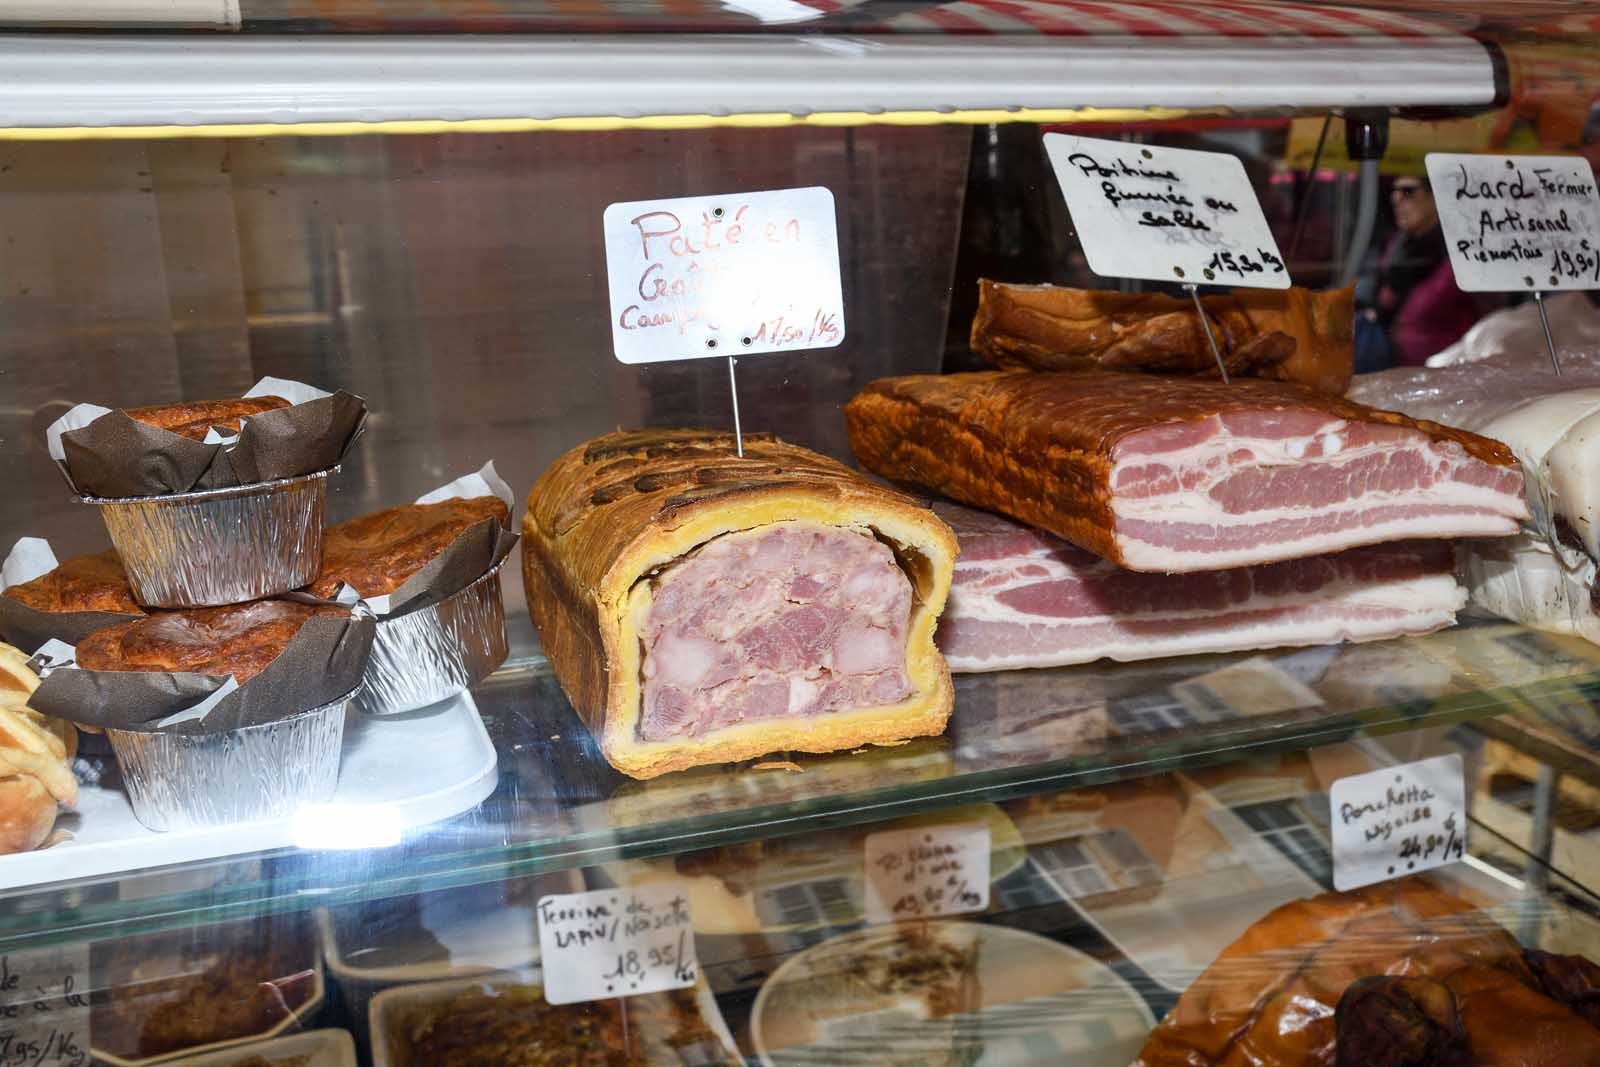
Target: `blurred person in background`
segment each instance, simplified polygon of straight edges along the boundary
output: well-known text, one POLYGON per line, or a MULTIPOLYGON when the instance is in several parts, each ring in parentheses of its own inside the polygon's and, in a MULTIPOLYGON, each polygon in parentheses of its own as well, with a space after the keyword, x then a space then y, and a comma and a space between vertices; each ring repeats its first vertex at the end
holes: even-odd
POLYGON ((1404 175, 1393 182, 1389 195, 1396 230, 1375 261, 1375 268, 1364 272, 1357 291, 1356 372, 1365 373, 1397 365, 1422 365, 1428 357, 1452 344, 1468 331, 1488 307, 1456 286, 1449 262, 1435 200, 1425 177, 1404 175))

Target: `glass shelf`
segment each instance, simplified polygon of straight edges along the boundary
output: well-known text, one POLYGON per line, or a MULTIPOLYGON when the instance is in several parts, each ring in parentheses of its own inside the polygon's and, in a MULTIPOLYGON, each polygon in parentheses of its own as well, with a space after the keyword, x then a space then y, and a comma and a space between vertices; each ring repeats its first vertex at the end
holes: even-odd
POLYGON ((1512 712, 1533 718, 1585 713, 1600 694, 1600 649, 1582 640, 1487 622, 1427 636, 1361 645, 957 676, 956 709, 944 736, 826 756, 779 755, 749 764, 698 769, 639 783, 608 767, 538 655, 520 656, 476 692, 476 701, 499 752, 500 778, 493 796, 466 815, 415 831, 397 846, 377 849, 285 850, 6 893, 0 900, 0 940, 20 945, 158 929, 204 921, 382 897, 861 824, 959 805, 1065 790, 1512 712))

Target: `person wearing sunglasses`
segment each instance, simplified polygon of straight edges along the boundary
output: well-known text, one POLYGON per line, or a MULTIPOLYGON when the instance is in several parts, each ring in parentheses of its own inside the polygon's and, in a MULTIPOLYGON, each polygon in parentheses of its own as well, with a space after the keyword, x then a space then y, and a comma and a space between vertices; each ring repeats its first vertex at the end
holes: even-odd
POLYGON ((1395 365, 1421 365, 1430 356, 1453 343, 1468 331, 1486 309, 1478 299, 1461 291, 1455 284, 1434 198, 1424 176, 1402 175, 1393 181, 1389 198, 1396 229, 1377 259, 1375 273, 1366 278, 1357 291, 1362 322, 1358 323, 1357 370, 1363 372, 1395 365))

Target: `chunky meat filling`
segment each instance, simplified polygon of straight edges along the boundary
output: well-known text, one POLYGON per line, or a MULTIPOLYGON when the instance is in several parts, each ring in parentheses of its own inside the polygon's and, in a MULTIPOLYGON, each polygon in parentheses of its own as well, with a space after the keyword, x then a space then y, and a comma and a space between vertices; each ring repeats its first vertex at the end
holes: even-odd
POLYGON ((746 721, 811 718, 834 712, 896 703, 913 695, 904 667, 913 589, 888 547, 865 533, 794 520, 725 536, 708 543, 654 579, 654 598, 641 628, 643 705, 638 734, 645 742, 697 736, 746 721))

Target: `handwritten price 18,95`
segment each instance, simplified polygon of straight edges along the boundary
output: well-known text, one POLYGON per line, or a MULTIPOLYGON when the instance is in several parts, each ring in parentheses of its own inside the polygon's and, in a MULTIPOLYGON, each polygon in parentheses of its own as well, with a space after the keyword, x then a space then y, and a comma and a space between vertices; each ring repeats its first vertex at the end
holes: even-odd
POLYGON ((648 993, 695 985, 698 975, 692 926, 686 893, 674 883, 544 896, 537 907, 546 1001, 554 1005, 648 993))
POLYGON ((1225 251, 1216 252, 1205 268, 1208 273, 1222 271, 1241 276, 1266 273, 1279 274, 1285 271, 1284 263, 1278 256, 1269 251, 1257 248, 1255 260, 1248 253, 1225 251))
POLYGON ((692 955, 685 957, 686 931, 680 931, 675 943, 665 943, 641 949, 630 949, 617 955, 614 969, 603 973, 602 978, 615 984, 625 982, 634 985, 652 972, 670 971, 674 981, 691 984, 696 980, 696 962, 692 955))

